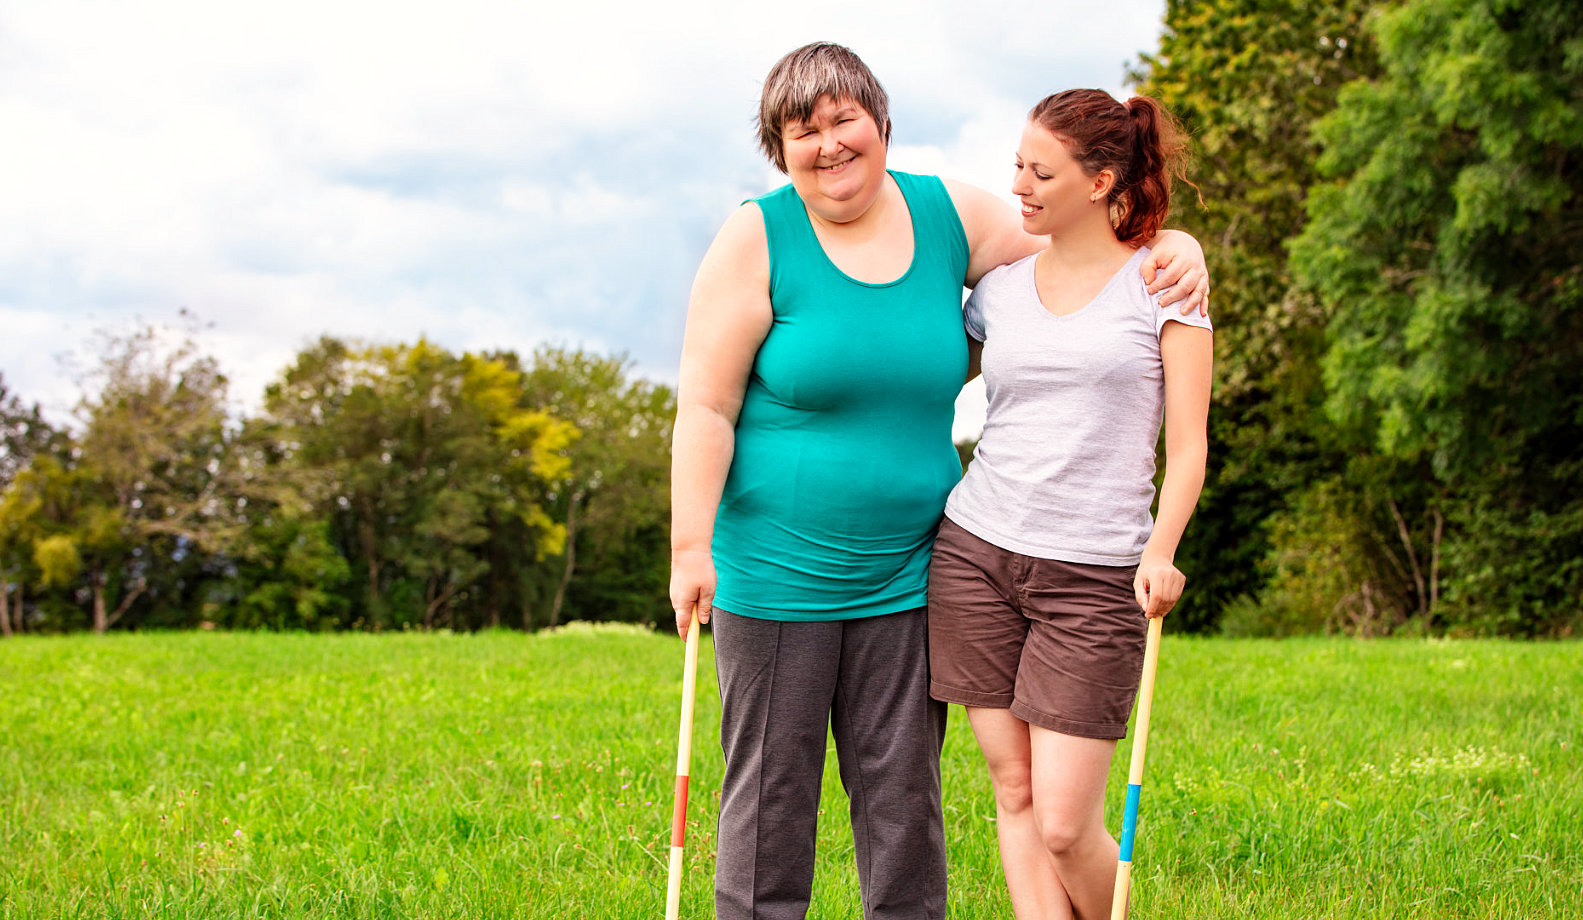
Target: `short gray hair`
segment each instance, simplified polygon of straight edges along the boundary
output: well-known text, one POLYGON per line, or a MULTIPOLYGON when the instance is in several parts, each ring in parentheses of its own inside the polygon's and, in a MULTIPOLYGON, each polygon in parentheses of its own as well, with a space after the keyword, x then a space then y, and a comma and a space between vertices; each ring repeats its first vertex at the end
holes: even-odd
POLYGON ((827 96, 838 101, 852 101, 861 106, 874 120, 886 145, 890 144, 891 130, 887 94, 865 63, 847 47, 831 43, 820 42, 806 45, 787 54, 772 68, 763 86, 758 121, 759 143, 766 156, 783 173, 787 172, 782 131, 787 122, 809 119, 820 97, 827 96))

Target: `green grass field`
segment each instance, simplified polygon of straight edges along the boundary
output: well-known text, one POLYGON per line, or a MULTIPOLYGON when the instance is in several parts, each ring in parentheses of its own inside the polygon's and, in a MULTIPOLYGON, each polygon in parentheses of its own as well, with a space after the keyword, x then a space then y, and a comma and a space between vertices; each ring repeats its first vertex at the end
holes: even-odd
MULTIPOLYGON (((0 643, 0 918, 459 918, 641 918, 662 916, 682 655, 678 640, 630 629, 581 627, 536 636, 183 634, 14 639, 0 643)), ((1163 648, 1136 855, 1135 918, 1583 918, 1583 768, 1578 645, 1445 641, 1240 641, 1179 638, 1168 634, 1163 648)), ((965 719, 955 711, 944 763, 954 918, 1010 917, 996 858, 991 793, 965 719)), ((712 658, 702 653, 684 917, 709 917, 719 752, 712 658)), ((845 802, 831 756, 827 777, 813 918, 859 917, 845 802)), ((1117 830, 1128 744, 1116 760, 1109 811, 1117 830)))

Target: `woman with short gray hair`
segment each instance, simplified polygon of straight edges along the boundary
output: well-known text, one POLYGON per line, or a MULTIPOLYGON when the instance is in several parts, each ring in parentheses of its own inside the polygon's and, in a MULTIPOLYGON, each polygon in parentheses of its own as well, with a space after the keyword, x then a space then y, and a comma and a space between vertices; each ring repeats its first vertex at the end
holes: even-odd
MULTIPOLYGON (((716 905, 719 920, 803 918, 810 902, 817 817, 827 729, 833 733, 852 822, 864 917, 873 920, 943 918, 946 872, 939 767, 946 709, 928 696, 926 581, 931 548, 946 498, 962 473, 950 434, 955 398, 970 373, 960 294, 992 268, 1039 251, 1047 241, 1026 235, 1010 206, 974 186, 886 169, 891 128, 885 91, 859 57, 839 45, 818 42, 787 54, 768 74, 761 97, 759 143, 790 183, 743 205, 727 220, 704 257, 693 286, 682 356, 674 439, 671 602, 684 635, 694 615, 713 623, 725 759, 717 850, 716 905)), ((1201 251, 1191 238, 1168 230, 1157 240, 1143 274, 1189 308, 1202 302, 1208 284, 1201 251)))

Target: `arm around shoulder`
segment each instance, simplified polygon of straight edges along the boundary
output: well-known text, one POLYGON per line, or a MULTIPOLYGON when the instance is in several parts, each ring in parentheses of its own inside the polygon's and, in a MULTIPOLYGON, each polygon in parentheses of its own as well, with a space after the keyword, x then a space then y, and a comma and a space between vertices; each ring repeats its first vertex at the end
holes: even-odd
POLYGON ((972 288, 990 269, 1013 262, 1039 251, 1048 245, 1048 238, 1030 235, 1023 231, 1020 216, 1009 204, 981 188, 953 180, 943 179, 966 235, 969 248, 969 265, 965 285, 972 288))
POLYGON ((1151 250, 1140 269, 1149 293, 1162 293, 1158 303, 1161 309, 1175 305, 1184 316, 1196 310, 1203 316, 1208 316, 1209 275, 1204 251, 1196 239, 1185 231, 1164 228, 1147 244, 1151 250))

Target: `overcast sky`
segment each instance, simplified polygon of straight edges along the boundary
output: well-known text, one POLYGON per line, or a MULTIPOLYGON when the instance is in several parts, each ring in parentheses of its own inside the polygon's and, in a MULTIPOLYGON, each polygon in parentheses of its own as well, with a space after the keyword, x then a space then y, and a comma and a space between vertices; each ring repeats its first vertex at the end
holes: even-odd
MULTIPOLYGON (((227 370, 238 405, 256 407, 265 384, 321 333, 375 342, 412 342, 422 335, 451 350, 514 348, 526 354, 542 341, 628 354, 645 377, 674 382, 690 278, 716 227, 740 201, 784 182, 755 151, 751 127, 762 77, 783 53, 814 39, 846 43, 867 61, 890 93, 895 127, 890 166, 969 180, 1009 199, 1010 161, 1025 110, 1045 94, 1072 86, 1099 86, 1124 95, 1123 66, 1156 45, 1165 0, 969 4, 932 1, 805 8, 697 0, 661 3, 449 1, 423 4, 280 0, 271 3, 5 0, 0 16, 0 370, 11 389, 63 421, 78 397, 74 381, 98 330, 126 331, 138 322, 174 324, 183 307, 211 327, 200 342, 227 370)), ((982 413, 966 398, 958 429, 976 428, 982 413)))

